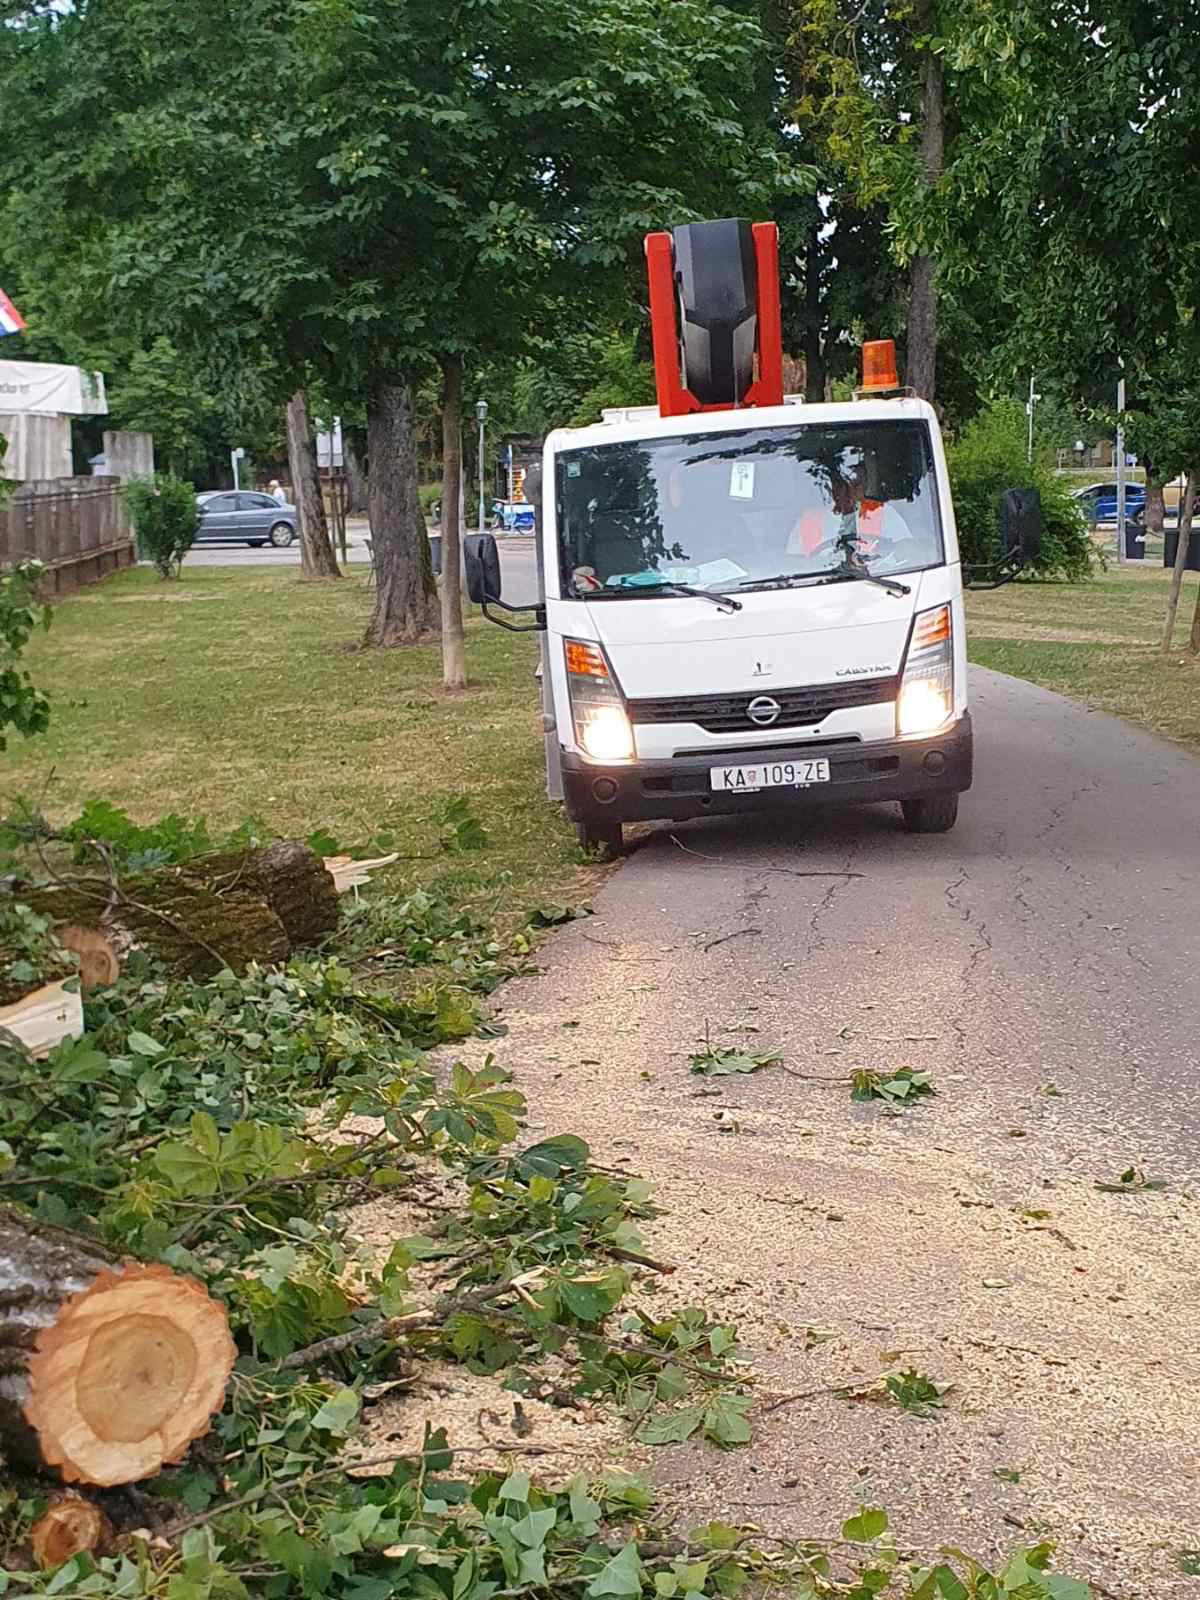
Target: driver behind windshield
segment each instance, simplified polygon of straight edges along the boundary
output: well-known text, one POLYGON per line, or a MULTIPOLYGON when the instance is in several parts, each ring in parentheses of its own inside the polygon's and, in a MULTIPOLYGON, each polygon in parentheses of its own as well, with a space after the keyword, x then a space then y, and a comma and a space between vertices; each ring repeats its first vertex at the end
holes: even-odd
POLYGON ((789 556, 811 557, 822 551, 847 559, 868 563, 891 546, 911 539, 911 533, 905 518, 889 503, 867 498, 858 478, 834 474, 830 488, 831 503, 811 506, 801 511, 791 530, 786 548, 789 556))

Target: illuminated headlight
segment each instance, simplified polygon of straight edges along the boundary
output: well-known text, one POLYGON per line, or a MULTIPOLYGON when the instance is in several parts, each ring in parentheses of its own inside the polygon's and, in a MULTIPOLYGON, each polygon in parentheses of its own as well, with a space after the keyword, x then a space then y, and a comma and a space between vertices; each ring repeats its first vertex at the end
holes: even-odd
POLYGON ((951 718, 954 705, 952 622, 950 606, 943 605, 917 614, 897 702, 897 733, 903 737, 936 732, 951 718))
POLYGON ((629 761, 634 753, 633 733, 619 691, 610 671, 603 650, 595 643, 565 639, 564 654, 576 742, 594 760, 608 762, 629 761))

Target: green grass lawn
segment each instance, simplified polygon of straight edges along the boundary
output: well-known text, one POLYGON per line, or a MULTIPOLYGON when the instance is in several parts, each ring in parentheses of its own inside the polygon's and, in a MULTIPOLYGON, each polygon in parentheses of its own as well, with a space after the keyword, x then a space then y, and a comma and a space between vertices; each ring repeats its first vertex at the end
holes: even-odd
MULTIPOLYGON (((320 826, 349 844, 390 828, 406 854, 436 858, 410 867, 416 881, 436 881, 457 899, 509 894, 515 908, 584 893, 594 875, 581 867, 572 830, 544 797, 534 642, 475 620, 469 624, 468 654, 473 687, 461 696, 442 691, 437 648, 357 653, 372 594, 358 577, 327 585, 306 585, 290 570, 194 568, 178 583, 164 583, 146 568, 125 573, 59 604, 50 633, 30 647, 29 667, 52 699, 50 732, 9 744, 0 792, 7 804, 24 794, 54 819, 72 817, 88 797, 106 797, 144 823, 171 811, 206 817, 215 831, 257 816, 280 834, 306 834, 320 826), (490 836, 486 850, 450 854, 437 851, 438 824, 448 802, 465 795, 490 836)), ((972 660, 1026 678, 1145 725, 1200 753, 1200 663, 1182 648, 1165 659, 1157 652, 1168 574, 1130 566, 1078 585, 1021 584, 968 597, 972 660)), ((1196 578, 1188 576, 1177 634, 1182 644, 1195 598, 1196 578)))
POLYGON ((994 591, 969 592, 967 599, 969 655, 978 664, 1027 679, 1143 725, 1200 755, 1200 661, 1184 648, 1196 596, 1197 576, 1187 574, 1174 636, 1178 647, 1165 657, 1159 652, 1170 573, 1149 563, 1113 568, 1082 584, 1019 583, 994 591))
POLYGON ((515 909, 584 891, 586 881, 571 828, 544 797, 535 643, 479 621, 469 623, 468 658, 473 688, 454 696, 442 691, 437 647, 357 653, 373 594, 357 576, 332 584, 304 584, 293 571, 193 567, 180 582, 163 583, 151 570, 136 568, 60 603, 50 633, 32 644, 27 664, 53 703, 47 735, 10 741, 0 791, 7 805, 24 794, 54 820, 72 817, 88 797, 107 798, 144 823, 174 810, 223 830, 253 816, 281 835, 305 835, 320 826, 349 845, 391 828, 405 854, 436 856, 411 866, 416 881, 435 881, 456 900, 511 895, 515 909), (448 803, 464 795, 489 836, 486 849, 439 854, 438 823, 448 803))

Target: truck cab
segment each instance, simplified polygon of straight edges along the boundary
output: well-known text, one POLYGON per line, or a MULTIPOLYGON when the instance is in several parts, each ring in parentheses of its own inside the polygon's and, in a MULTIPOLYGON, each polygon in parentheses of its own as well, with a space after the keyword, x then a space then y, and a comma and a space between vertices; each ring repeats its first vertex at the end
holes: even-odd
MULTIPOLYGON (((899 388, 891 344, 868 345, 863 388, 854 401, 810 406, 783 394, 778 349, 778 280, 766 224, 703 224, 647 239, 659 405, 607 412, 595 425, 553 431, 545 441, 538 506, 543 698, 550 793, 561 798, 585 845, 617 851, 625 824, 828 804, 898 802, 909 830, 948 831, 973 777, 973 734, 967 694, 963 578, 943 442, 933 407, 899 388)), ((1000 534, 1010 562, 1035 547, 1040 511, 1018 492, 1001 510, 1000 534)), ((495 546, 467 552, 472 598, 501 603, 495 546)))

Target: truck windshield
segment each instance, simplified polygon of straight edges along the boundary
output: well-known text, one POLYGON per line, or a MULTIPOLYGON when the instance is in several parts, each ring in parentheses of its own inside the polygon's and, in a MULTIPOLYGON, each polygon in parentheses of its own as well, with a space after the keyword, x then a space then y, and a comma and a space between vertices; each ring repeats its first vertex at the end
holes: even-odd
POLYGON ((668 594, 665 583, 732 592, 829 578, 914 572, 944 561, 931 442, 926 425, 918 420, 898 419, 764 428, 618 442, 561 452, 556 459, 556 504, 562 595, 571 598, 668 594))

